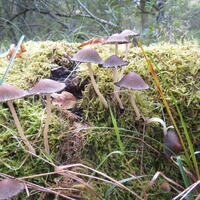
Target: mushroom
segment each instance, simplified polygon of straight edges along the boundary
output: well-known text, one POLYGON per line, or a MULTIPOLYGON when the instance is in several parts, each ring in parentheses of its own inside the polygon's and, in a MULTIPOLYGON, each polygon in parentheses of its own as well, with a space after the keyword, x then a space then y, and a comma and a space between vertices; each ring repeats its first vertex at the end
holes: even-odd
POLYGON ((145 83, 141 76, 134 72, 129 72, 128 74, 123 77, 120 81, 115 83, 115 85, 121 88, 131 89, 130 90, 130 101, 133 108, 136 114, 136 120, 139 120, 140 118, 140 113, 135 101, 134 96, 134 90, 145 90, 149 88, 148 84, 145 83))
POLYGON ((0 181, 0 200, 10 199, 11 198, 15 196, 24 190, 25 187, 23 183, 21 183, 18 181, 14 179, 7 178, 0 181))
MULTIPOLYGON (((131 30, 127 29, 123 31, 119 34, 121 35, 127 39, 128 41, 131 37, 132 38, 136 36, 139 36, 139 34, 131 30)), ((128 53, 129 47, 128 43, 124 44, 126 45, 125 50, 125 59, 126 61, 128 57, 128 53)), ((120 77, 121 79, 124 73, 124 69, 126 68, 122 68, 119 78, 120 77)))
POLYGON ((118 55, 118 44, 122 44, 129 43, 129 42, 123 35, 116 33, 118 34, 114 34, 108 38, 105 42, 102 43, 105 44, 115 44, 115 55, 118 55))
POLYGON ((171 126, 167 127, 165 122, 161 119, 156 117, 154 117, 145 121, 145 124, 148 124, 152 122, 158 122, 163 126, 164 142, 164 149, 163 151, 165 155, 169 158, 170 157, 174 154, 177 154, 182 151, 182 148, 180 140, 177 133, 175 131, 173 126, 171 126))
POLYGON ((9 85, 3 84, 5 85, 0 85, 0 102, 7 102, 8 105, 14 119, 15 124, 18 130, 20 136, 25 145, 28 147, 29 151, 35 154, 35 150, 26 137, 24 133, 24 131, 20 124, 19 119, 16 112, 14 107, 13 104, 13 100, 21 98, 25 96, 27 96, 27 92, 21 89, 15 87, 11 85, 9 85))
POLYGON ((166 182, 164 182, 160 185, 160 189, 164 192, 166 193, 170 192, 171 188, 169 183, 165 181, 166 182))
POLYGON ((182 150, 182 146, 179 138, 178 135, 175 130, 170 127, 167 128, 167 133, 164 137, 164 150, 163 148, 164 153, 168 158, 172 156, 174 153, 175 155, 181 152, 182 150))
POLYGON ((33 87, 28 90, 29 95, 40 95, 44 94, 46 97, 47 102, 46 109, 47 115, 44 130, 44 140, 45 152, 49 153, 48 133, 51 117, 51 94, 57 92, 58 92, 64 89, 66 84, 58 82, 53 80, 47 79, 42 79, 33 87))
MULTIPOLYGON (((139 36, 139 34, 134 32, 134 31, 127 29, 123 31, 119 34, 121 35, 127 39, 128 41, 131 37, 132 38, 136 36, 139 36)), ((128 53, 128 46, 129 48, 128 43, 126 43, 126 46, 125 59, 127 59, 128 53)))
POLYGON ((72 60, 78 62, 83 63, 87 63, 88 68, 89 72, 89 75, 91 79, 91 82, 97 95, 98 95, 101 102, 102 102, 106 109, 108 108, 108 104, 106 100, 98 88, 97 84, 94 77, 94 72, 93 72, 91 63, 100 64, 104 63, 103 62, 96 51, 97 50, 88 47, 86 48, 84 48, 79 51, 73 56, 72 60))
MULTIPOLYGON (((114 68, 113 73, 113 79, 114 83, 117 82, 118 79, 117 74, 117 68, 120 67, 128 65, 129 63, 123 60, 117 56, 115 55, 110 56, 106 61, 105 59, 105 62, 103 64, 99 65, 100 67, 109 68, 114 68)), ((118 102, 120 106, 121 109, 124 109, 124 107, 121 101, 119 96, 119 92, 116 85, 114 85, 114 96, 118 102)))

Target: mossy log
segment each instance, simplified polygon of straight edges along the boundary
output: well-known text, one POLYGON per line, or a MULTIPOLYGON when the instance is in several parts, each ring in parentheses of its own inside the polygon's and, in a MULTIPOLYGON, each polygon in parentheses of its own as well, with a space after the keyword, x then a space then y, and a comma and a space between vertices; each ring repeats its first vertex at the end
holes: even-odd
MULTIPOLYGON (((200 48, 198 45, 190 44, 181 45, 177 44, 154 44, 147 47, 144 46, 145 51, 153 63, 164 93, 172 111, 174 117, 181 131, 182 129, 180 120, 170 93, 170 90, 174 96, 186 123, 189 132, 196 147, 197 147, 200 139, 200 54, 200 48)), ((5 83, 11 84, 23 89, 27 89, 31 87, 41 78, 50 78, 50 69, 63 66, 70 69, 73 63, 69 60, 78 50, 78 44, 67 43, 63 41, 55 42, 50 41, 40 42, 29 41, 24 44, 27 51, 23 53, 21 58, 16 59, 6 78, 5 83)), ((26 161, 27 157, 21 149, 20 142, 16 142, 15 135, 15 128, 8 113, 8 108, 1 104, 0 121, 0 140, 1 158, 0 171, 18 176, 23 176, 50 171, 48 166, 43 166, 43 162, 39 160, 36 167, 35 160, 30 158, 26 161), (18 153, 13 154, 14 150, 18 153)), ((168 125, 172 125, 170 120, 147 67, 147 64, 139 47, 131 47, 127 60, 129 64, 125 69, 125 73, 132 71, 136 72, 142 76, 149 85, 151 89, 144 91, 136 92, 136 102, 144 118, 158 117, 164 119, 168 125)), ((111 69, 103 69, 93 65, 96 80, 100 90, 108 101, 115 116, 117 121, 118 127, 131 131, 133 137, 134 132, 142 132, 141 127, 142 121, 136 121, 134 112, 129 101, 128 94, 124 89, 120 90, 120 94, 125 110, 122 112, 119 107, 113 96, 113 81, 111 69)), ((95 93, 93 88, 90 82, 86 64, 82 64, 78 67, 76 76, 79 78, 79 84, 87 80, 78 106, 82 111, 82 115, 84 120, 87 124, 101 128, 112 127, 112 121, 109 113, 104 107, 95 93)), ((41 118, 43 117, 44 107, 42 101, 36 101, 33 99, 29 98, 25 101, 21 100, 17 101, 18 112, 26 133, 32 141, 36 141, 38 148, 42 146, 42 140, 38 138, 38 133, 41 128, 41 118)), ((88 131, 86 145, 82 154, 83 159, 88 160, 96 166, 101 162, 103 158, 111 152, 118 149, 113 131, 106 130, 97 135, 88 131)), ((162 147, 147 139, 148 143, 158 150, 150 150, 143 154, 144 170, 146 174, 151 173, 151 175, 158 170, 163 172, 175 179, 181 175, 176 172, 172 173, 173 165, 166 163, 165 158, 161 159, 158 153, 162 147)), ((53 109, 53 120, 50 130, 50 140, 51 150, 53 148, 52 159, 56 154, 60 144, 59 139, 67 135, 69 128, 69 123, 63 115, 59 114, 57 109, 53 109)), ((119 180, 125 178, 121 173, 125 168, 118 163, 122 160, 118 158, 113 158, 112 163, 106 164, 102 170, 119 180)), ((150 137, 154 140, 162 143, 162 132, 161 128, 158 124, 148 125, 145 137, 150 137)), ((107 45, 94 45, 93 48, 95 48, 103 60, 114 54, 114 48, 107 45)), ((123 141, 126 151, 138 151, 140 142, 135 142, 126 135, 127 131, 120 131, 124 134, 123 141)), ((8 62, 1 54, 0 59, 0 77, 4 72, 8 62)), ((132 169, 139 175, 141 161, 136 155, 132 169)), ((120 45, 119 50, 119 56, 124 58, 125 54, 125 45, 120 45)), ((137 187, 139 192, 143 185, 142 181, 137 187)), ((159 195, 152 198, 162 199, 159 195)), ((38 184, 43 181, 38 179, 38 184)))

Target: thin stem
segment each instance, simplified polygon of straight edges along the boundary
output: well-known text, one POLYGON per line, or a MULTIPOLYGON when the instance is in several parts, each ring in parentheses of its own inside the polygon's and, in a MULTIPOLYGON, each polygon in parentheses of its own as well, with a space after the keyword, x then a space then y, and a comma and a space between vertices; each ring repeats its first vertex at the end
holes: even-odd
POLYGON ((46 96, 47 103, 46 108, 46 120, 44 130, 44 140, 45 152, 49 153, 50 151, 48 140, 48 134, 49 126, 51 119, 51 95, 49 94, 44 95, 46 96))
POLYGON ((124 44, 126 45, 125 48, 125 60, 127 60, 128 56, 129 47, 129 43, 124 44))
POLYGON ((139 110, 136 104, 134 97, 134 92, 132 91, 130 91, 130 101, 133 108, 136 114, 136 118, 134 119, 139 120, 141 115, 140 114, 139 110))
POLYGON ((115 54, 117 57, 118 53, 118 43, 115 43, 115 54))
POLYGON ((35 154, 36 154, 35 150, 26 137, 19 121, 19 119, 13 105, 13 102, 12 101, 8 101, 7 103, 14 119, 15 124, 18 130, 20 136, 25 145, 28 147, 29 151, 35 154))
MULTIPOLYGON (((118 102, 119 103, 120 109, 124 109, 124 107, 121 100, 119 96, 119 89, 115 84, 114 87, 114 96, 118 102)), ((117 75, 118 72, 116 66, 113 71, 113 79, 114 83, 118 81, 117 78, 118 80, 117 75)))
POLYGON ((107 110, 108 108, 108 104, 106 100, 103 96, 101 92, 99 90, 96 82, 94 78, 93 71, 91 65, 91 63, 87 63, 88 68, 90 77, 91 78, 91 82, 97 95, 99 96, 100 100, 104 105, 107 110))
MULTIPOLYGON (((128 56, 129 47, 129 43, 124 44, 126 45, 125 48, 125 62, 127 60, 128 56)), ((119 77, 120 80, 122 78, 124 73, 125 67, 122 67, 119 77)))
POLYGON ((152 122, 159 122, 163 127, 163 131, 165 137, 167 134, 167 129, 170 127, 167 127, 165 122, 161 119, 159 118, 154 117, 152 118, 151 118, 145 121, 145 124, 148 124, 152 122))

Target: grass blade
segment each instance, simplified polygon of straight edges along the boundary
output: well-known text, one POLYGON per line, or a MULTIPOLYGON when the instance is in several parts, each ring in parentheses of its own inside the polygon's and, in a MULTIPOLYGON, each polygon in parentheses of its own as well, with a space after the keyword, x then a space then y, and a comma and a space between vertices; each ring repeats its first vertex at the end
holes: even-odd
POLYGON ((109 108, 111 116, 112 121, 114 128, 115 133, 117 138, 117 142, 119 146, 121 152, 124 152, 124 147, 120 137, 119 130, 117 124, 117 122, 115 118, 111 109, 112 108, 109 108))

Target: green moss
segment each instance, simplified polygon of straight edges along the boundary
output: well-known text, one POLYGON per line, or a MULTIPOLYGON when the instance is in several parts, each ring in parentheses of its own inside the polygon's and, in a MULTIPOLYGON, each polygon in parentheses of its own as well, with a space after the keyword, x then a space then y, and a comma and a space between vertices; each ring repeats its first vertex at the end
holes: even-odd
MULTIPOLYGON (((30 41, 25 43, 25 47, 27 51, 23 53, 21 58, 19 58, 15 59, 14 63, 9 72, 5 81, 5 83, 13 84, 18 87, 26 89, 30 87, 40 79, 43 78, 49 78, 50 74, 50 69, 55 67, 59 67, 55 62, 54 64, 54 59, 59 56, 70 56, 74 54, 77 49, 77 45, 75 44, 67 43, 63 41, 64 42, 54 42, 50 41, 42 42, 34 42, 30 41)), ((1 58, 0 63, 0 77, 4 73, 5 69, 7 66, 8 62, 6 58, 1 58)), ((66 64, 70 65, 70 62, 65 59, 66 64)))
MULTIPOLYGON (((140 194, 143 188, 157 171, 162 171, 165 175, 182 184, 182 180, 179 172, 169 160, 165 158, 162 152, 162 146, 163 134, 160 125, 156 124, 152 124, 147 127, 144 134, 145 145, 142 149, 143 128, 141 122, 135 121, 135 113, 130 105, 128 91, 122 90, 120 95, 125 107, 124 113, 120 110, 118 105, 113 96, 112 70, 99 68, 94 65, 95 76, 100 90, 108 100, 117 121, 120 132, 125 149, 125 156, 113 155, 106 160, 99 170, 106 173, 116 179, 121 180, 128 177, 127 172, 136 176, 147 175, 146 177, 126 183, 129 188, 140 194), (142 165, 143 171, 140 170, 142 165)), ((200 139, 199 133, 200 129, 199 119, 200 111, 199 99, 200 101, 200 47, 193 45, 184 45, 158 44, 145 47, 146 53, 158 67, 157 74, 161 81, 161 74, 166 80, 168 84, 161 82, 162 88, 171 107, 174 116, 180 127, 180 122, 169 93, 169 88, 175 97, 187 124, 188 129, 193 138, 193 143, 197 146, 200 139)), ((68 44, 63 41, 59 42, 31 42, 24 43, 27 50, 20 58, 16 59, 4 82, 26 89, 33 86, 40 78, 49 78, 51 68, 61 66, 55 62, 56 58, 63 59, 64 66, 70 67, 70 63, 65 56, 72 56, 78 49, 76 44, 68 44)), ((83 97, 80 101, 79 105, 83 110, 83 118, 89 125, 99 127, 98 129, 88 130, 85 139, 85 146, 82 152, 82 159, 86 164, 96 168, 109 153, 119 150, 114 130, 104 128, 113 126, 109 112, 105 110, 95 93, 90 81, 83 90, 83 97)), ((50 127, 49 138, 51 150, 51 155, 47 159, 42 152, 43 148, 42 125, 44 121, 45 114, 45 102, 40 98, 29 97, 24 100, 20 100, 16 101, 16 107, 23 127, 28 137, 34 144, 40 156, 55 163, 61 163, 67 160, 60 160, 56 155, 60 148, 60 144, 62 139, 68 135, 69 127, 74 129, 67 118, 58 109, 54 108, 53 113, 52 122, 50 127)), ((0 116, 0 171, 17 177, 37 174, 53 170, 51 166, 37 158, 32 157, 22 149, 22 144, 16 138, 18 134, 13 122, 13 119, 6 105, 1 103, 0 116)), ((162 118, 164 116, 168 125, 171 124, 146 65, 144 57, 139 48, 136 47, 131 49, 128 58, 130 64, 126 67, 125 74, 129 71, 134 71, 140 74, 150 86, 149 90, 135 93, 138 106, 145 118, 158 117, 162 118)), ((174 191, 164 194, 158 189, 161 179, 148 191, 148 199, 169 199, 176 195, 174 191)), ((114 48, 107 45, 98 45, 94 46, 104 60, 114 53, 114 48)), ((134 199, 129 193, 116 189, 108 199, 134 199)), ((98 181, 92 181, 91 183, 102 196, 104 195, 110 186, 98 181)), ((83 81, 89 78, 86 65, 82 63, 78 70, 78 77, 83 81)), ((42 184, 46 182, 52 183, 54 176, 34 179, 35 183, 42 184)), ((7 60, 0 58, 0 75, 2 75, 7 64, 7 60)), ((121 57, 125 56, 122 44, 119 51, 121 57)))

